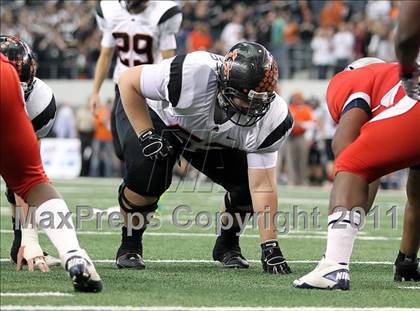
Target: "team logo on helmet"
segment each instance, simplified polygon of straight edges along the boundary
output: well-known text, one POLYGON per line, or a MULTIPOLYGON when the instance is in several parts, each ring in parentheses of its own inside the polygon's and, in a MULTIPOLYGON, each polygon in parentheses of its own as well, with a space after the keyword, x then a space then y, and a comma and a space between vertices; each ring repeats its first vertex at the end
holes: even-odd
POLYGON ((223 67, 225 79, 229 79, 229 74, 232 69, 232 61, 234 61, 237 57, 238 53, 237 50, 233 50, 226 54, 225 58, 223 62, 223 67))

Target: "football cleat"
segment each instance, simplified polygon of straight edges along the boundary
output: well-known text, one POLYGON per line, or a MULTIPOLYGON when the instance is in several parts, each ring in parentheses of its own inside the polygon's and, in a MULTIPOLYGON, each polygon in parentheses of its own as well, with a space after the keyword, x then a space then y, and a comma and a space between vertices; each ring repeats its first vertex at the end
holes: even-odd
POLYGON ((288 274, 292 272, 286 261, 282 253, 278 243, 276 240, 271 240, 265 242, 261 244, 262 251, 261 260, 264 272, 272 274, 288 274))
POLYGON ((80 250, 76 251, 67 253, 64 266, 67 272, 73 283, 75 291, 82 292, 100 292, 103 288, 101 279, 94 266, 87 254, 84 250, 80 250))
POLYGON ((123 268, 134 269, 139 269, 137 270, 145 269, 145 264, 141 255, 137 253, 126 253, 124 254, 119 256, 116 260, 116 264, 119 269, 125 269, 123 268))
POLYGON ((250 267, 248 262, 241 253, 241 250, 238 244, 230 245, 232 246, 227 246, 222 236, 219 236, 216 240, 213 250, 213 260, 221 262, 224 268, 232 268, 245 269, 250 267))
POLYGON ((324 256, 315 269, 309 273, 298 279, 293 282, 293 286, 296 288, 313 289, 341 290, 349 290, 350 288, 349 266, 345 264, 340 264, 330 260, 327 260, 324 256))
POLYGON ((57 258, 45 252, 43 252, 45 261, 48 266, 48 267, 59 266, 61 265, 61 261, 57 258))
POLYGON ((394 281, 398 282, 407 281, 416 281, 416 282, 420 281, 420 277, 419 260, 420 259, 416 258, 405 257, 402 261, 397 259, 394 265, 394 281))

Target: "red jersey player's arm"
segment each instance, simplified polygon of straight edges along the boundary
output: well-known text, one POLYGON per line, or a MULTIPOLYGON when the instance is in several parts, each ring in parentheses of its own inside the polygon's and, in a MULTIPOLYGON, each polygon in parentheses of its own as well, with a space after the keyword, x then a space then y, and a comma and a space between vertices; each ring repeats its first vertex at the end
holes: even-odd
POLYGON ((401 3, 396 36, 395 41, 395 48, 398 59, 403 69, 405 67, 414 67, 419 52, 420 42, 420 1, 402 1, 401 3))
POLYGON ((360 109, 352 109, 343 114, 339 122, 332 142, 332 146, 335 157, 336 157, 350 144, 359 136, 361 127, 367 122, 368 122, 370 118, 368 114, 364 110, 360 109))
MULTIPOLYGON (((360 109, 352 109, 343 114, 338 125, 332 142, 332 147, 336 159, 345 148, 356 140, 360 133, 360 129, 365 123, 369 121, 370 117, 364 110, 360 109)), ((369 184, 368 207, 372 206, 379 186, 380 179, 379 179, 369 184)))

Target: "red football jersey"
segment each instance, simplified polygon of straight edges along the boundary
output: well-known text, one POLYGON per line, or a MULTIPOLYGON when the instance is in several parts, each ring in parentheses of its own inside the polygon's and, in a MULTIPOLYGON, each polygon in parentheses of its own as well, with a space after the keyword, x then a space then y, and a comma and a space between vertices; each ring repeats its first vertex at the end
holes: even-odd
POLYGON ((400 81, 399 72, 399 67, 397 63, 376 63, 358 69, 345 71, 339 73, 332 78, 327 89, 327 102, 330 113, 334 121, 338 124, 342 112, 349 103, 356 98, 360 98, 366 101, 370 107, 371 112, 373 117, 390 107, 394 105, 406 95, 400 81))

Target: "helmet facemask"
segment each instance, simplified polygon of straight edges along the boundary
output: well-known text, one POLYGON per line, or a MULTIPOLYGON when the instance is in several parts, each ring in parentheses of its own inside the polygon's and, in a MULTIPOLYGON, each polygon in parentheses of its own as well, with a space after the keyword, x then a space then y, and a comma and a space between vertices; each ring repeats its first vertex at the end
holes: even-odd
POLYGON ((267 112, 269 110, 270 104, 275 99, 275 94, 266 92, 257 92, 251 89, 247 95, 231 87, 225 87, 220 90, 218 97, 219 104, 223 110, 227 113, 228 118, 234 123, 240 126, 244 126, 246 127, 255 125, 267 112), (241 102, 235 101, 235 97, 241 100, 241 102))

